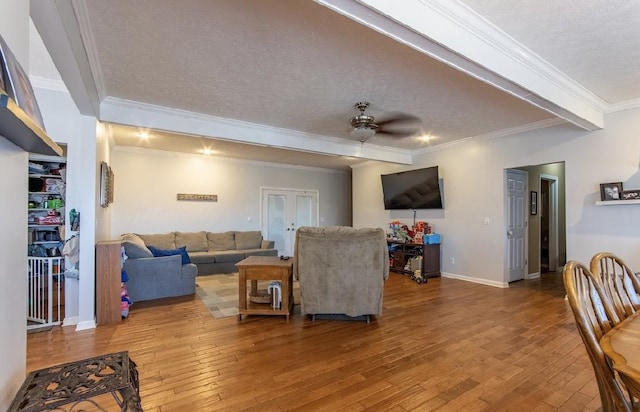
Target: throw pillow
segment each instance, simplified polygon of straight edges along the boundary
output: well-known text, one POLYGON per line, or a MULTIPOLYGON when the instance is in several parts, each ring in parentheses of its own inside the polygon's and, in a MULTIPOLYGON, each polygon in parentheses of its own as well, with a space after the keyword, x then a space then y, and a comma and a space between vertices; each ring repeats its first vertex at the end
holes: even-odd
POLYGON ((191 261, 187 251, 186 252, 186 247, 179 247, 181 248, 167 250, 163 249, 159 249, 152 246, 147 246, 152 253, 154 257, 170 256, 175 255, 181 255, 183 265, 191 263, 191 261))
POLYGON ((146 246, 143 240, 138 236, 131 233, 121 234, 121 242, 125 249, 125 253, 128 258, 136 259, 137 258, 146 258, 154 256, 146 246))

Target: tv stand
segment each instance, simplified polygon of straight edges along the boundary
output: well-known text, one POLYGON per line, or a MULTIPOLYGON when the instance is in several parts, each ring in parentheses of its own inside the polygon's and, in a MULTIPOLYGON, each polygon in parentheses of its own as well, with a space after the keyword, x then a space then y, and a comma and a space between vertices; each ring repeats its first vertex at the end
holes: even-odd
POLYGON ((440 277, 440 244, 422 244, 393 241, 388 241, 390 262, 390 270, 394 272, 409 275, 413 275, 414 271, 405 269, 411 258, 422 256, 422 265, 421 269, 422 277, 426 283, 427 278, 440 277))

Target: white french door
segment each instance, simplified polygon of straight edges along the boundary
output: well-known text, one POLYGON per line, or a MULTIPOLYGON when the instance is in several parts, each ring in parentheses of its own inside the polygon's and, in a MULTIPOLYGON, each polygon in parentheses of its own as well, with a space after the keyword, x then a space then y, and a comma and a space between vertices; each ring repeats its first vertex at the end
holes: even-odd
POLYGON ((273 240, 279 255, 292 256, 296 230, 302 226, 318 226, 318 191, 312 190, 266 189, 262 189, 262 231, 265 239, 273 240))

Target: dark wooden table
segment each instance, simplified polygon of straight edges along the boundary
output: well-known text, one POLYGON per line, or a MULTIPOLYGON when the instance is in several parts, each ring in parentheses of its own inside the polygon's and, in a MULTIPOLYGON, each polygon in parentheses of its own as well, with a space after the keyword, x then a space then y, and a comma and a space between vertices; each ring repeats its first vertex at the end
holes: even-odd
POLYGON ((129 359, 128 352, 124 351, 58 365, 34 371, 28 375, 9 408, 10 412, 16 411, 31 412, 50 410, 63 411, 79 410, 76 406, 83 402, 89 402, 101 410, 107 410, 99 406, 96 401, 91 398, 111 392, 121 411, 142 411, 139 393, 138 373, 134 362, 129 359), (66 404, 70 409, 63 408, 66 404))

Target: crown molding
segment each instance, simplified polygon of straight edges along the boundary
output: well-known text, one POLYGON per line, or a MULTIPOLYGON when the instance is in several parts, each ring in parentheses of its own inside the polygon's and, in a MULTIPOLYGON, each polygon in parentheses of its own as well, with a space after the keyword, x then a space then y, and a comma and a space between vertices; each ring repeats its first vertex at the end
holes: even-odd
POLYGON ((127 146, 115 146, 112 150, 119 152, 123 152, 143 154, 151 154, 156 156, 175 157, 192 158, 196 157, 209 160, 214 160, 218 162, 238 164, 249 165, 261 167, 269 167, 317 172, 337 174, 350 174, 348 171, 326 168, 285 164, 283 163, 278 163, 241 159, 230 157, 178 152, 144 148, 127 146))
POLYGON ((522 133, 554 126, 567 123, 565 120, 557 118, 548 119, 515 127, 500 130, 455 140, 454 141, 414 150, 412 153, 414 157, 428 153, 452 148, 464 145, 472 142, 481 141, 510 136, 522 133))
POLYGON ((106 96, 104 82, 96 44, 91 27, 87 6, 85 0, 72 0, 72 7, 75 14, 78 27, 83 43, 90 71, 91 71, 99 101, 103 100, 106 96))
POLYGON ((620 111, 640 108, 640 99, 632 99, 630 100, 624 101, 612 104, 609 105, 606 112, 608 114, 620 111))
POLYGON ((386 0, 314 0, 319 3, 364 25, 494 87, 500 89, 587 130, 595 130, 603 127, 606 102, 545 61, 459 1, 445 0, 405 0, 401 2, 390 2, 386 0))
POLYGON ((207 115, 121 99, 107 97, 100 105, 100 120, 102 121, 185 134, 215 138, 238 142, 270 146, 307 152, 351 157, 411 165, 411 151, 374 145, 307 133, 207 115))
POLYGON ((67 89, 65 84, 62 80, 54 79, 50 79, 42 77, 30 75, 29 78, 31 83, 34 88, 44 89, 61 92, 69 93, 68 89, 67 89))

